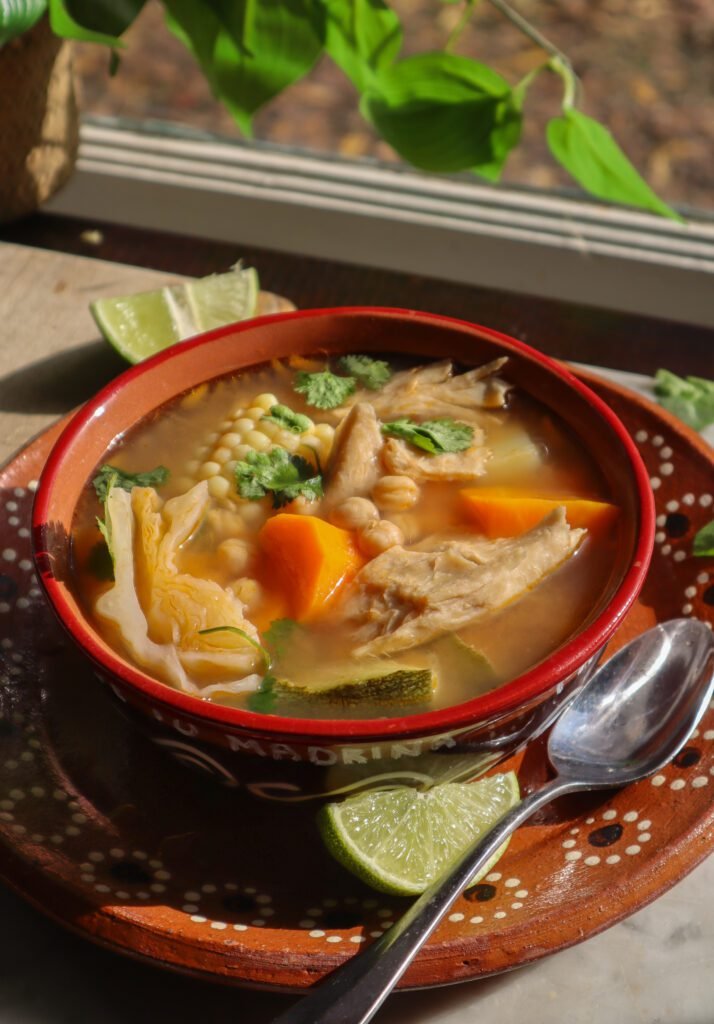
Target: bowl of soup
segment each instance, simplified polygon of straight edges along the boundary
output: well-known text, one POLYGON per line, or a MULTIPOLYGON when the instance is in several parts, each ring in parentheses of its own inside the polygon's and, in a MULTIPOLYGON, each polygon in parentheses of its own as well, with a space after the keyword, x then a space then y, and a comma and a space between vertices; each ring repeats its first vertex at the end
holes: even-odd
POLYGON ((493 330, 449 318, 404 310, 354 308, 292 312, 223 328, 175 346, 119 376, 77 413, 53 449, 37 489, 33 522, 34 557, 45 592, 59 619, 125 708, 168 751, 235 784, 249 763, 261 766, 249 784, 262 793, 299 789, 297 769, 328 767, 332 782, 389 771, 417 775, 423 761, 489 766, 541 732, 586 676, 643 585, 653 542, 653 503, 647 475, 627 432, 605 403, 561 366, 534 350, 493 330))

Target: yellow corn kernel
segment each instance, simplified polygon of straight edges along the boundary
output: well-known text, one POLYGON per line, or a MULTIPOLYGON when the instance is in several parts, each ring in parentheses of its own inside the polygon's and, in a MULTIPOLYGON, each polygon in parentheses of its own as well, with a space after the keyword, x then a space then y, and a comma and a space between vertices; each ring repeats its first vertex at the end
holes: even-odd
POLYGON ((247 416, 244 416, 233 423, 233 432, 237 434, 242 438, 249 431, 254 429, 255 425, 255 421, 247 416))
POLYGON ((223 465, 222 470, 222 474, 232 481, 235 477, 235 472, 237 461, 235 458, 232 458, 223 465))
POLYGON ((333 426, 327 423, 320 423, 315 425, 314 434, 322 440, 333 440, 335 431, 333 426))
POLYGON ((241 435, 231 430, 223 435, 220 439, 219 444, 223 447, 231 449, 242 443, 242 439, 241 435))
POLYGON ((211 477, 208 482, 208 489, 211 496, 217 499, 226 498, 230 492, 230 482, 223 477, 217 475, 211 477))
POLYGON ((186 409, 194 408, 203 398, 206 394, 208 390, 208 383, 203 383, 190 391, 181 401, 181 406, 186 409))
POLYGON ((220 473, 221 467, 219 463, 212 461, 207 461, 200 467, 198 475, 200 480, 209 479, 217 475, 220 473))
POLYGON ((265 410, 260 407, 252 407, 247 410, 245 414, 246 418, 251 419, 254 423, 260 420, 265 414, 265 410))
POLYGON ((245 459, 248 454, 254 450, 251 446, 245 443, 243 443, 234 448, 233 453, 234 459, 238 461, 245 459))
POLYGON ((213 453, 213 460, 221 464, 222 465, 230 459, 232 455, 232 449, 222 446, 215 449, 213 453))
POLYGON ((269 393, 262 393, 254 399, 253 404, 255 407, 259 407, 268 412, 274 405, 279 404, 276 395, 269 393))
POLYGON ((256 424, 256 429, 258 429, 270 439, 276 439, 281 432, 282 429, 278 423, 269 420, 265 421, 262 421, 256 424))
POLYGON ((261 452, 268 450, 271 446, 271 440, 262 431, 256 430, 251 430, 245 436, 245 443, 254 449, 261 452))

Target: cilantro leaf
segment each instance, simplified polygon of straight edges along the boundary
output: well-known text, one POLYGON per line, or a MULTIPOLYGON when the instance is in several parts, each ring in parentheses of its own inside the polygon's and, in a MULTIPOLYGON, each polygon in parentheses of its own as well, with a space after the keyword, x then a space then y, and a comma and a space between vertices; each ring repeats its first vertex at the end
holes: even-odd
POLYGON ((660 405, 661 405, 695 430, 701 430, 714 422, 714 381, 692 376, 682 378, 664 369, 659 369, 656 374, 654 390, 660 405))
POLYGON ((131 473, 119 468, 104 464, 92 481, 97 497, 103 505, 106 501, 109 491, 115 486, 128 491, 135 487, 157 487, 163 485, 169 477, 169 470, 161 464, 152 470, 141 473, 131 473))
POLYGON ((339 360, 340 368, 355 378, 359 384, 370 390, 377 390, 386 384, 392 374, 389 364, 385 361, 374 359, 366 355, 346 355, 339 360))
POLYGON ((248 699, 247 704, 248 710, 259 713, 269 713, 273 711, 275 705, 276 697, 274 691, 274 687, 277 681, 275 677, 271 673, 267 673, 262 680, 259 689, 251 694, 248 699))
POLYGON ((264 421, 268 421, 276 423, 281 427, 287 429, 292 432, 298 434, 302 433, 309 429, 312 424, 310 418, 304 415, 293 411, 287 406, 280 404, 275 404, 270 409, 269 413, 261 418, 264 421))
POLYGON ((295 630, 299 628, 298 624, 295 620, 288 618, 280 618, 272 621, 269 627, 263 634, 263 640, 266 646, 275 658, 279 658, 284 655, 289 640, 295 630))
POLYGON ((714 557, 714 519, 712 521, 700 529, 694 537, 692 551, 693 555, 699 557, 714 557))
POLYGON ((296 374, 294 386, 295 391, 305 396, 307 404, 322 409, 333 409, 342 404, 356 389, 356 380, 352 377, 340 377, 328 370, 310 373, 302 370, 296 374))
POLYGON ((276 447, 267 452, 251 451, 245 458, 237 463, 235 471, 238 491, 241 497, 251 500, 258 500, 271 493, 273 502, 273 508, 281 508, 299 496, 305 496, 309 501, 323 497, 322 475, 315 473, 315 468, 310 462, 300 456, 290 453, 284 448, 276 447))
POLYGON ((402 439, 432 455, 466 450, 473 444, 474 431, 470 425, 447 418, 417 423, 406 417, 382 425, 382 433, 402 439))

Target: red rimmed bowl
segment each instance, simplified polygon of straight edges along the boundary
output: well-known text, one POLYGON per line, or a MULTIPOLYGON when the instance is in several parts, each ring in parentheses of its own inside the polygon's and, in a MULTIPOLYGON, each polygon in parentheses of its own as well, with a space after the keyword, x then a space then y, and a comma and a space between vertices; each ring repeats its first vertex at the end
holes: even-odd
POLYGON ((267 777, 250 785, 261 795, 319 785, 313 771, 308 782, 296 780, 300 765, 345 766, 361 776, 399 762, 403 768, 428 751, 472 756, 485 768, 508 755, 547 726, 560 705, 584 679, 643 585, 653 545, 654 509, 648 475, 624 427, 603 401, 562 367, 526 345, 490 329, 436 315, 394 309, 350 308, 293 312, 227 326, 176 346, 121 375, 78 412, 53 449, 39 484, 33 512, 33 542, 38 573, 53 608, 75 642, 94 663, 99 676, 163 746, 179 757, 234 784, 241 773, 235 753, 258 759, 267 777), (274 358, 317 351, 340 353, 355 351, 402 352, 417 356, 451 358, 463 364, 478 364, 502 355, 509 355, 508 380, 556 412, 600 467, 611 495, 621 508, 619 548, 606 591, 580 631, 534 668, 488 694, 446 709, 405 717, 362 720, 306 720, 259 714, 213 704, 175 690, 130 664, 106 643, 87 618, 73 592, 70 569, 70 538, 76 506, 86 483, 116 438, 168 401, 198 384, 274 358))

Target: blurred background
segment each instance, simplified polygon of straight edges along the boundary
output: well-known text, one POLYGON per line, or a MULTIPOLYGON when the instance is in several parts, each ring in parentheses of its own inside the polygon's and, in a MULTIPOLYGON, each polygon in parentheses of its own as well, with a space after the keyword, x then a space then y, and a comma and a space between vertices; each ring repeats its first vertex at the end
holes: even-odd
MULTIPOLYGON (((667 201, 714 212, 714 2, 710 0, 519 0, 518 10, 570 57, 584 88, 584 110, 608 126, 650 185, 667 201)), ((227 111, 215 99, 193 58, 165 27, 159 0, 151 0, 125 38, 127 45, 116 77, 108 76, 109 55, 103 47, 76 43, 75 62, 83 114, 180 124, 233 139, 241 135, 227 111)), ((356 94, 345 76, 325 58, 308 76, 266 107, 255 119, 256 139, 346 158, 369 158, 396 163, 399 159, 359 115, 356 94)), ((509 159, 503 181, 522 186, 573 191, 573 183, 548 155, 544 133, 544 122, 558 113, 561 84, 553 75, 540 75, 528 94, 524 141, 509 159)), ((488 4, 481 5, 460 38, 455 51, 487 62, 513 83, 543 61, 543 53, 488 4)), ((461 16, 462 6, 433 0, 392 0, 406 27, 405 54, 442 47, 461 16)))

